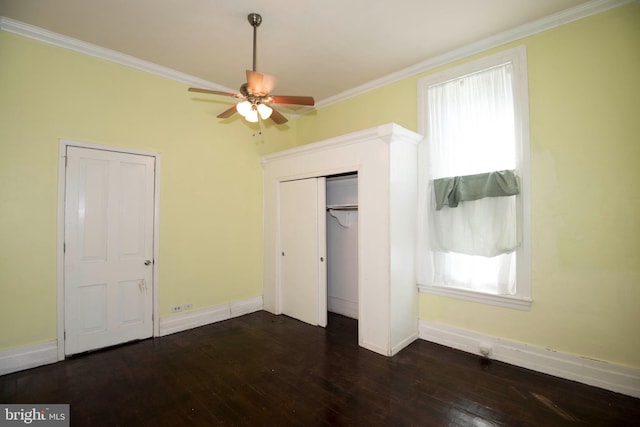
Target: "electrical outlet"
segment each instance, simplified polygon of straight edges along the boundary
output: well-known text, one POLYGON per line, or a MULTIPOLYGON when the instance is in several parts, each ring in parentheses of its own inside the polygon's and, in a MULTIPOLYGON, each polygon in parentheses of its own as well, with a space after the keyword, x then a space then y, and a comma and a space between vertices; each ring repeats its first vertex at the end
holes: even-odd
POLYGON ((178 306, 173 306, 171 307, 171 311, 175 313, 175 312, 179 312, 183 310, 183 307, 180 305, 176 305, 178 306))
POLYGON ((190 303, 186 304, 185 304, 182 306, 183 310, 188 310, 192 309, 192 304, 190 303))

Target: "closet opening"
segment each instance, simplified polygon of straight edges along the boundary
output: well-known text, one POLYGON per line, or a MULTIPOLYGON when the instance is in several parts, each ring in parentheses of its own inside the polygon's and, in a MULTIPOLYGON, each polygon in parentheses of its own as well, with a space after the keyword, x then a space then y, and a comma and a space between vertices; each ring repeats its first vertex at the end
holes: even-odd
POLYGON ((326 176, 326 219, 327 293, 328 328, 357 328, 357 320, 359 316, 358 261, 358 177, 357 172, 326 176), (341 315, 349 319, 340 318, 341 315))

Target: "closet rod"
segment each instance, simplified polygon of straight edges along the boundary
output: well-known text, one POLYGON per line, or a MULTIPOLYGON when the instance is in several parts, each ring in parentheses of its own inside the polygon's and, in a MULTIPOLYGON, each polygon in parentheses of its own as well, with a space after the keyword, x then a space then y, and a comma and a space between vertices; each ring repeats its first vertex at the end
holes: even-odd
POLYGON ((342 211, 357 211, 358 209, 358 205, 328 205, 326 209, 327 211, 331 210, 342 211))

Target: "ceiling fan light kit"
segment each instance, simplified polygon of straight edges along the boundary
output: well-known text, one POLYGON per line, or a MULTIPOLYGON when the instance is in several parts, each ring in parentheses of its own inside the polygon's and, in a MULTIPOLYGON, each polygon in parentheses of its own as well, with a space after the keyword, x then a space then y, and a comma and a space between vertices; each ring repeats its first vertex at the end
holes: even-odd
POLYGON ((236 105, 236 109, 238 113, 244 117, 246 117, 248 113, 252 110, 252 104, 248 101, 245 100, 240 102, 236 105))
POLYGON ((268 119, 271 115, 273 111, 273 109, 267 105, 262 103, 257 105, 257 110, 261 118, 264 120, 268 119))
POLYGON ((256 60, 257 28, 262 22, 262 17, 256 13, 249 13, 248 20, 253 29, 253 70, 246 70, 247 82, 240 87, 239 93, 234 93, 189 87, 188 91, 234 97, 242 100, 234 106, 219 114, 217 118, 228 118, 237 112, 249 122, 255 123, 261 119, 265 120, 270 119, 277 124, 282 124, 288 121, 284 116, 268 104, 280 104, 312 106, 316 103, 311 96, 295 96, 269 95, 275 84, 275 77, 256 71, 256 60))

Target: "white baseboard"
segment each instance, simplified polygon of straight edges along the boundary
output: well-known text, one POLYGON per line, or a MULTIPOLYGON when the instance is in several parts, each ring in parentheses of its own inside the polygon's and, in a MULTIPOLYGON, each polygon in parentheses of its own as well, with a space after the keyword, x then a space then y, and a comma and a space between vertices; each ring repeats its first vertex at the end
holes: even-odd
POLYGON ((262 296, 258 296, 250 299, 238 301, 230 304, 230 308, 231 318, 240 316, 262 310, 263 308, 263 300, 262 296))
POLYGON ((54 363, 58 361, 58 350, 57 341, 51 341, 46 343, 31 346, 8 350, 0 351, 0 375, 3 375, 18 371, 32 368, 43 365, 54 363))
POLYGON ((181 313, 177 315, 161 318, 159 319, 160 336, 163 336, 175 333, 240 316, 257 311, 262 310, 263 306, 262 295, 251 299, 234 302, 204 309, 181 313))
MULTIPOLYGON (((178 315, 160 319, 160 336, 166 335, 243 315, 262 310, 263 306, 262 296, 205 309, 182 313, 178 315)), ((58 348, 57 341, 51 341, 46 343, 37 345, 8 350, 0 351, 0 376, 14 372, 57 362, 58 358, 58 348)))
POLYGON ((385 356, 391 356, 390 351, 389 349, 385 348, 364 340, 359 340, 359 346, 371 351, 379 354, 385 356))
POLYGON ((432 322, 420 320, 419 327, 419 338, 467 352, 480 355, 480 346, 484 346, 490 349, 490 358, 496 360, 555 376, 571 380, 623 394, 640 398, 640 369, 636 369, 586 358, 491 336, 432 322))
POLYGON ((358 302, 355 302, 335 297, 328 296, 327 301, 327 307, 329 312, 340 314, 353 319, 358 319, 358 302))
POLYGON ((398 353, 398 352, 406 347, 419 338, 419 335, 416 331, 416 333, 409 336, 391 348, 391 355, 392 356, 398 353))

